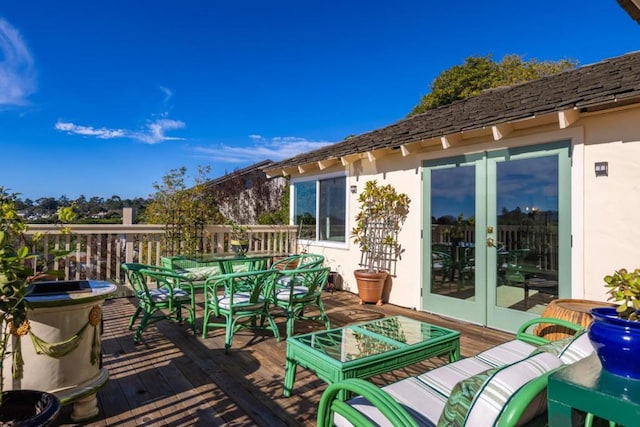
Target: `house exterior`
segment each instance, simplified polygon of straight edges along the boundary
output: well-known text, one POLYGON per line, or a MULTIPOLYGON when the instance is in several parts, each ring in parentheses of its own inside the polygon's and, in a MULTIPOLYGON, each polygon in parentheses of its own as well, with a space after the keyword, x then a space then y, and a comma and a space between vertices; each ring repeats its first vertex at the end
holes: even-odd
POLYGON ((360 268, 360 252, 349 236, 358 207, 357 198, 366 181, 376 180, 381 184, 390 184, 411 198, 410 214, 398 237, 403 250, 387 283, 387 302, 506 330, 513 330, 525 320, 539 315, 554 297, 606 301, 603 277, 617 269, 640 267, 638 214, 640 203, 640 51, 525 83, 491 90, 311 152, 268 165, 265 169, 269 176, 286 176, 291 178, 291 223, 303 223, 302 245, 325 256, 329 265, 342 276, 343 288, 357 292, 353 271, 360 268))
POLYGON ((208 187, 216 200, 221 214, 240 224, 256 224, 259 215, 279 210, 282 196, 288 181, 284 176, 268 177, 263 170, 274 162, 270 160, 265 160, 240 169, 239 169, 207 182, 208 187))
POLYGON ((640 23, 640 0, 618 0, 619 5, 623 8, 634 21, 640 23))

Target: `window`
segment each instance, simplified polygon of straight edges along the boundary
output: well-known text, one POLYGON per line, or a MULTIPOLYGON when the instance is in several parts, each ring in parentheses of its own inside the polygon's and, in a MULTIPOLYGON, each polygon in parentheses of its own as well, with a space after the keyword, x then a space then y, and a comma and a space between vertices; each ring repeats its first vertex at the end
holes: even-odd
POLYGON ((300 238, 308 240, 338 242, 346 243, 346 178, 342 176, 315 180, 294 182, 294 202, 293 206, 294 224, 300 225, 300 238))

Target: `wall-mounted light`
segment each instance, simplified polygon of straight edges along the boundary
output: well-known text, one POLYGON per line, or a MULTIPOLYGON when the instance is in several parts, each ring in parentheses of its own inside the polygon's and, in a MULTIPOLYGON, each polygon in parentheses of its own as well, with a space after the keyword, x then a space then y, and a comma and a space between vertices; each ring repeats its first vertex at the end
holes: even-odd
POLYGON ((595 175, 596 177, 601 176, 608 176, 608 162, 595 162, 594 168, 595 170, 595 175))
POLYGON ((350 191, 353 195, 354 194, 357 192, 357 186, 355 185, 351 185, 350 187, 350 191))

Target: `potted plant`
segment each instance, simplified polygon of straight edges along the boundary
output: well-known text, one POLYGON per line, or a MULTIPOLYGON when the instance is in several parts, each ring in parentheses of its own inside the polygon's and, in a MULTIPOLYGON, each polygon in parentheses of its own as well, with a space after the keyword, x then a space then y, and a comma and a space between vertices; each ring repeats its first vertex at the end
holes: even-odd
POLYGON ((235 221, 230 221, 229 224, 232 228, 230 234, 230 241, 229 241, 232 251, 237 255, 242 256, 248 251, 249 247, 249 235, 250 229, 246 226, 237 224, 235 221))
POLYGON ((589 327, 589 337, 605 370, 614 374, 635 379, 640 379, 640 363, 638 363, 637 356, 640 352, 640 268, 630 272, 624 268, 604 277, 605 286, 609 295, 608 299, 620 304, 616 307, 599 307, 591 310, 593 321, 589 327))
POLYGON ((391 268, 397 260, 401 252, 401 248, 397 236, 409 213, 410 198, 405 194, 397 192, 395 188, 390 185, 380 186, 375 179, 365 183, 364 189, 358 197, 359 211, 355 218, 356 223, 351 232, 354 242, 359 245, 361 252, 361 260, 360 265, 367 268, 354 270, 358 289, 360 303, 371 302, 381 305, 384 285, 391 268))
MULTIPOLYGON (((28 313, 28 303, 25 298, 31 290, 32 282, 42 277, 55 276, 55 272, 46 270, 46 263, 41 264, 45 268, 40 270, 27 267, 39 255, 30 253, 24 233, 28 227, 17 213, 15 205, 17 194, 9 194, 0 186, 0 424, 9 422, 13 425, 46 425, 55 419, 60 407, 60 403, 56 396, 50 393, 31 390, 18 390, 4 391, 4 364, 8 359, 8 345, 13 336, 18 337, 26 334, 29 330, 28 313)), ((72 220, 74 216, 72 207, 58 210, 58 218, 63 221, 72 220)), ((20 355, 14 349, 12 356, 14 360, 20 355)), ((36 242, 39 236, 34 236, 36 242)))

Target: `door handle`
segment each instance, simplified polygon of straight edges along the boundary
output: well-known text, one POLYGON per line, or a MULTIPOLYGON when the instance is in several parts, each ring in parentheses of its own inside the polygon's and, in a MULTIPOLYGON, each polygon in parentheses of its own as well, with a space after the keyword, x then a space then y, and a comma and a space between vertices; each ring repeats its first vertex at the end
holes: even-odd
POLYGON ((496 247, 496 246, 495 242, 493 238, 487 238, 486 243, 487 247, 496 247))

